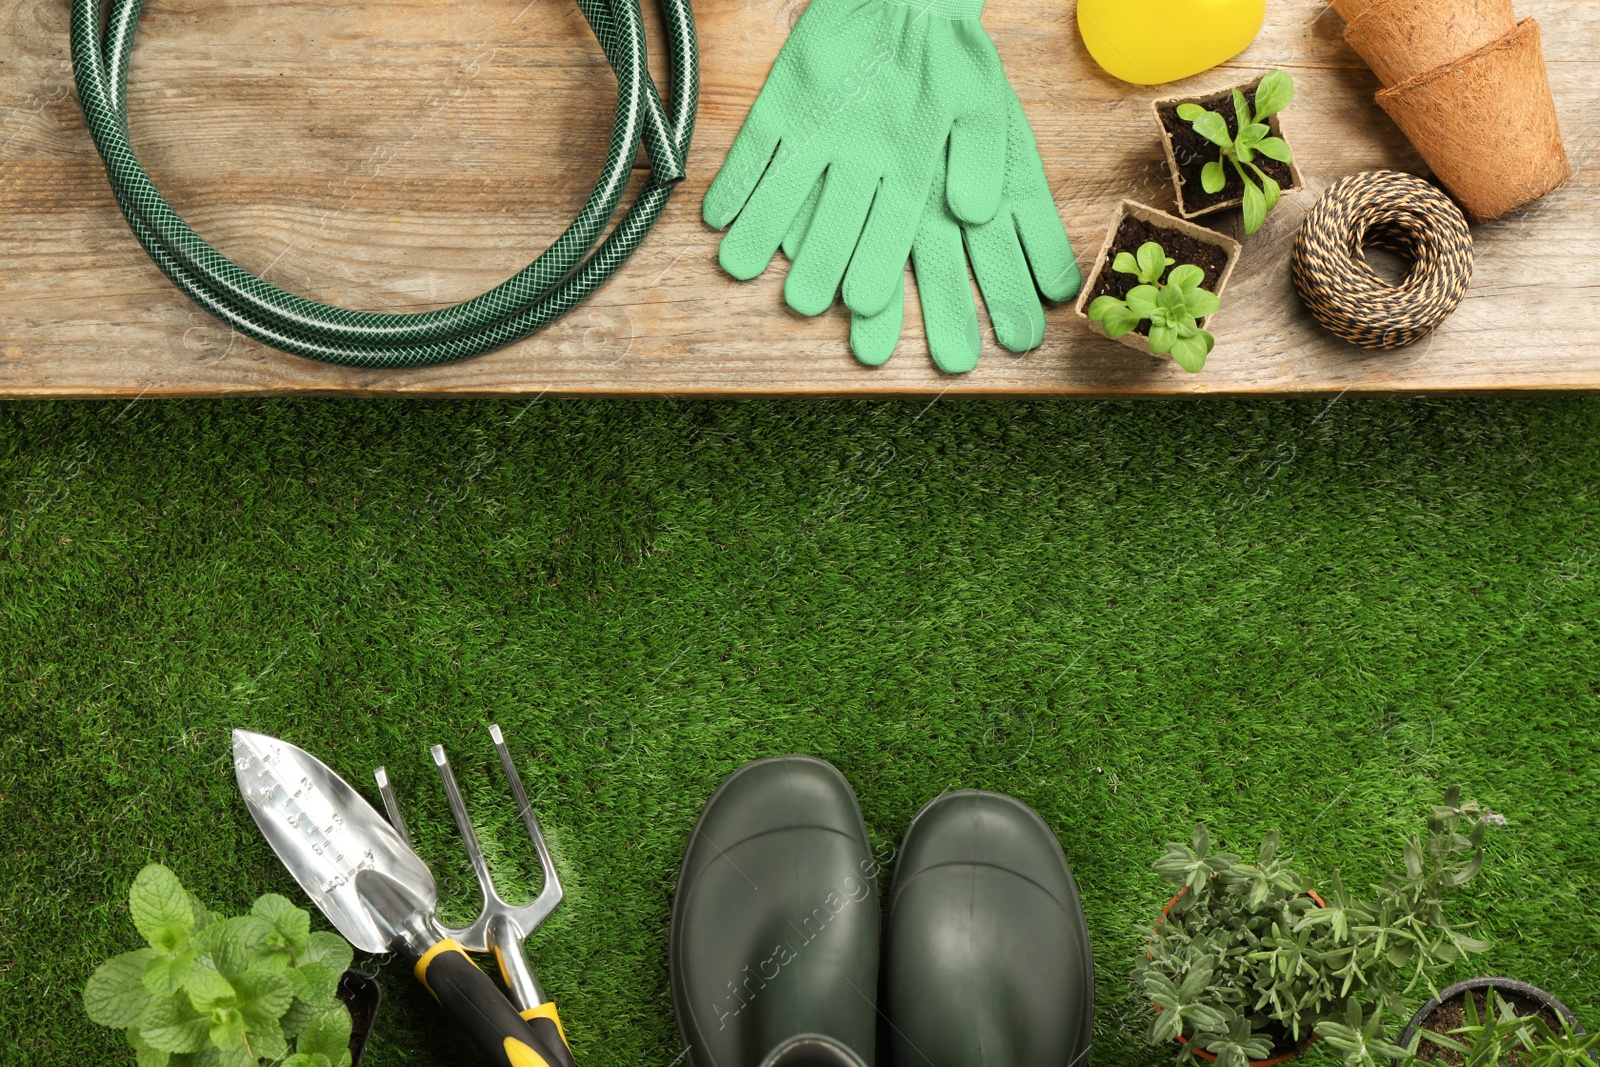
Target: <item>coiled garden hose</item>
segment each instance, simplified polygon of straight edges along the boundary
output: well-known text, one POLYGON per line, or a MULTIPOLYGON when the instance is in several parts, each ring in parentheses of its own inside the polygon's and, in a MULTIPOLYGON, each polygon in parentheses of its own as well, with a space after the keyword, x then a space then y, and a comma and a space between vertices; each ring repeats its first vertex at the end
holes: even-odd
POLYGON ((113 194, 135 235, 157 266, 201 307, 240 332, 284 351, 326 363, 375 368, 419 367, 465 359, 523 338, 571 309, 615 273, 648 234, 683 175, 698 105, 698 49, 690 0, 661 0, 670 55, 670 106, 664 108, 649 73, 642 15, 637 0, 576 0, 617 76, 619 88, 613 129, 603 173, 574 222, 543 254, 514 276, 488 292, 452 307, 422 313, 392 314, 355 311, 302 298, 261 280, 213 249, 171 209, 137 159, 127 136, 126 89, 130 54, 143 0, 114 0, 102 36, 100 0, 72 0, 71 40, 76 86, 87 124, 106 168, 113 194), (643 191, 598 248, 594 248, 623 198, 641 142, 649 155, 652 171, 643 191))

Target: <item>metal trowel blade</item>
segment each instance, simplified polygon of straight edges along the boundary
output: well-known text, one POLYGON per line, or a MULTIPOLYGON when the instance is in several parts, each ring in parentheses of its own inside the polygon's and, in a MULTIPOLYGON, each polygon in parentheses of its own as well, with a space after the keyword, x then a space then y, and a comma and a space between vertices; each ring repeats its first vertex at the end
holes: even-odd
POLYGON ((374 870, 404 891, 420 913, 432 914, 437 900, 436 882, 425 864, 392 827, 359 793, 318 759, 286 741, 243 730, 233 730, 233 759, 238 785, 252 815, 271 847, 305 892, 345 938, 362 951, 380 953, 393 947, 395 916, 374 916, 357 893, 356 877, 361 871, 374 870))

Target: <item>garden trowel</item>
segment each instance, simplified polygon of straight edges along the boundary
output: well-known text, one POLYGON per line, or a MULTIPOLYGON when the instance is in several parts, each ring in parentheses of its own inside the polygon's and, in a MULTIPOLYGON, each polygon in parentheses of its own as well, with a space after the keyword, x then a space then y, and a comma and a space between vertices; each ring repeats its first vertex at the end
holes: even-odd
POLYGON ((414 974, 497 1067, 572 1067, 565 1045, 553 1048, 542 1039, 496 986, 441 927, 435 915, 438 888, 429 869, 389 823, 327 765, 292 744, 257 733, 233 731, 233 762, 240 790, 255 821, 281 861, 332 924, 356 947, 368 953, 399 952, 414 961, 414 974))

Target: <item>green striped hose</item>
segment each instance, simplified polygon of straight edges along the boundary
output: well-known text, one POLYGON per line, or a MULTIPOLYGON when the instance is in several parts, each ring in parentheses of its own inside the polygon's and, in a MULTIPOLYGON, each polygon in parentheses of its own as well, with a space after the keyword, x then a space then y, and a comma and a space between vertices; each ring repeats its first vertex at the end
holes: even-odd
POLYGON ((480 296, 449 308, 410 314, 359 312, 306 299, 262 281, 213 249, 171 209, 137 159, 127 137, 126 88, 130 54, 143 0, 111 0, 110 15, 102 37, 100 0, 72 0, 71 41, 76 84, 86 121, 106 168, 114 196, 135 235, 157 266, 201 307, 240 332, 286 352, 327 363, 376 368, 420 367, 465 359, 521 339, 565 313, 599 287, 630 257, 657 220, 680 179, 692 136, 698 97, 698 52, 691 0, 662 0, 671 64, 670 110, 664 107, 649 73, 641 11, 636 0, 577 0, 617 77, 619 88, 614 125, 603 173, 572 225, 540 256, 513 277, 480 296), (649 155, 652 172, 643 190, 609 235, 595 247, 624 195, 641 142, 649 155))

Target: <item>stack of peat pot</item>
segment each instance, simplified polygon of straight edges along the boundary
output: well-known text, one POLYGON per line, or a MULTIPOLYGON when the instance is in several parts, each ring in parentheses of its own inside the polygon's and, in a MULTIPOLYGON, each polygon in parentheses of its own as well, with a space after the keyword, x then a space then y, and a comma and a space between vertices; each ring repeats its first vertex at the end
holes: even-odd
POLYGON ((1384 86, 1376 99, 1423 156, 1439 180, 1477 222, 1493 220, 1556 189, 1573 173, 1562 141, 1542 51, 1539 23, 1532 18, 1517 22, 1510 0, 1333 0, 1348 23, 1346 40, 1374 71, 1384 86))

